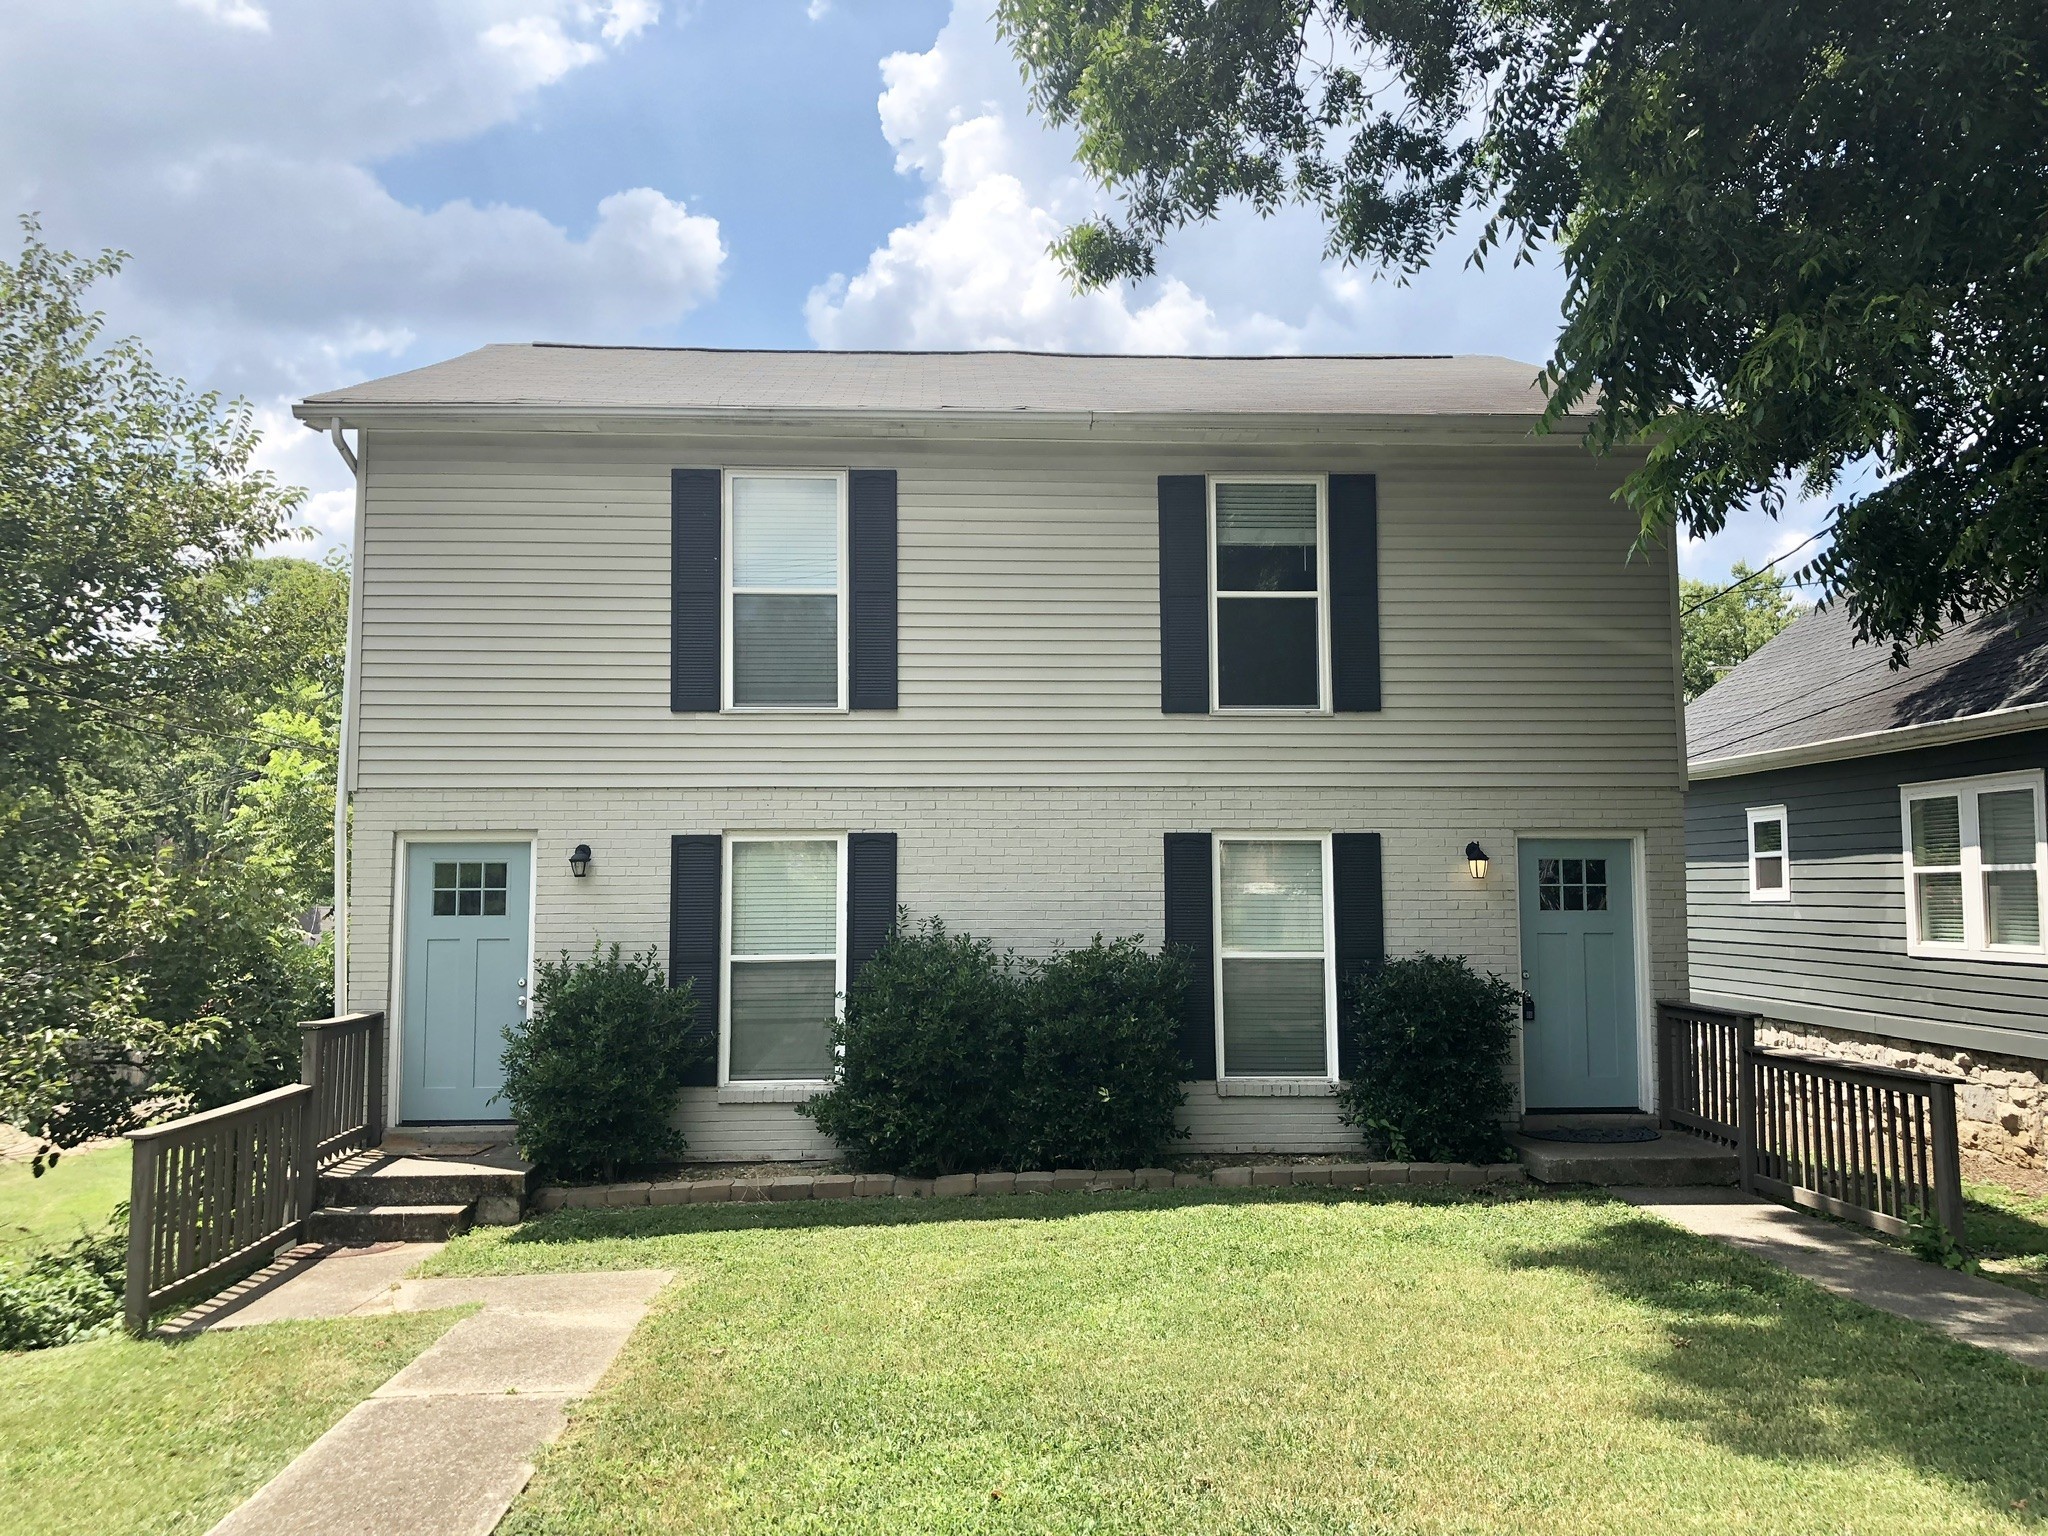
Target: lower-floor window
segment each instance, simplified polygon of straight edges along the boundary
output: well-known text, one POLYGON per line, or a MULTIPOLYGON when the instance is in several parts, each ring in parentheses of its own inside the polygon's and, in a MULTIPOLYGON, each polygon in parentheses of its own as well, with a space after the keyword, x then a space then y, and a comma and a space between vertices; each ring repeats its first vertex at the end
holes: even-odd
POLYGON ((1220 837, 1216 840, 1219 944, 1221 1060, 1224 1077, 1324 1078, 1333 1068, 1334 999, 1327 837, 1220 837))
POLYGON ((843 840, 835 836, 731 838, 725 1081, 737 1082, 814 1081, 830 1078, 834 1063, 831 1030, 843 981, 843 840))

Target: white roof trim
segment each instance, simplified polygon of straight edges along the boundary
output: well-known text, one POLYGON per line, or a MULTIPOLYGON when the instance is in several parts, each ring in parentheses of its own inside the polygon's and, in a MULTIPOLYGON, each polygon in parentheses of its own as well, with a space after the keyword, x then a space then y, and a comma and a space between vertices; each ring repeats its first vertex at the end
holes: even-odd
POLYGON ((1690 779, 1711 779, 1993 737, 2048 726, 2048 702, 1997 709, 1977 715, 1861 733, 1788 747, 1696 760, 1687 765, 1690 779))

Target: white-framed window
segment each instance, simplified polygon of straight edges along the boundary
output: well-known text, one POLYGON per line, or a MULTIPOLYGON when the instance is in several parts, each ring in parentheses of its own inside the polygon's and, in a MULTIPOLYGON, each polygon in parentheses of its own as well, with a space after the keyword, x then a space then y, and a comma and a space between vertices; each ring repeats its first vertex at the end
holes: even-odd
POLYGON ((2044 842, 2043 773, 2037 770, 1901 787, 1909 953, 1926 957, 1955 956, 2038 964, 2048 960, 2042 937, 2043 879, 2048 867, 2048 842, 2044 842))
POLYGON ((1221 833, 1214 838, 1217 941, 1216 978, 1219 1076, 1228 1078, 1332 1080, 1336 1070, 1336 989, 1330 840, 1327 834, 1221 833))
POLYGON ((1785 806, 1750 807, 1747 812, 1747 855, 1750 899, 1754 901, 1786 901, 1791 896, 1791 867, 1789 853, 1789 823, 1785 806))
POLYGON ((1211 694, 1219 711, 1320 712, 1329 709, 1327 554, 1327 481, 1318 475, 1209 478, 1211 694))
POLYGON ((724 479, 724 703, 731 710, 843 710, 847 694, 847 476, 843 471, 779 470, 727 470, 724 479))
POLYGON ((841 834, 754 833, 729 835, 726 842, 724 920, 725 985, 720 992, 719 1083, 806 1084, 830 1080, 835 1064, 830 1032, 845 985, 845 839, 841 834))

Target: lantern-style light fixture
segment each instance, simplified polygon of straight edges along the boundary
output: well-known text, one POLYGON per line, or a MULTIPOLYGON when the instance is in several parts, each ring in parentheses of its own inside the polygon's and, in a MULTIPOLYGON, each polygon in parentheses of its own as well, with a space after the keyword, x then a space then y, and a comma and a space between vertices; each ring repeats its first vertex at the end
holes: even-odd
POLYGON ((1472 841, 1467 844, 1465 851, 1469 872, 1474 880, 1484 880, 1488 872, 1489 862, 1488 855, 1478 842, 1472 841))
POLYGON ((592 859, 592 850, 588 844, 579 843, 570 854, 569 859, 570 868, 573 876, 580 879, 587 875, 592 859))

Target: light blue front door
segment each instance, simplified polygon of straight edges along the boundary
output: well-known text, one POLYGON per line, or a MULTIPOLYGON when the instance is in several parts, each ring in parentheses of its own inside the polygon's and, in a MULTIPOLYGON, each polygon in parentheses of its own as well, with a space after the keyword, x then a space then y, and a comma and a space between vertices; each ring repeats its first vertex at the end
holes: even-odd
POLYGON ((501 1059, 505 1032, 520 1016, 529 976, 530 847, 524 843, 411 844, 408 855, 401 1114, 406 1123, 508 1119, 507 1106, 493 1100, 503 1081, 501 1059))
POLYGON ((1523 840, 1519 852, 1524 990, 1533 1001, 1534 1015, 1524 1026, 1525 1098, 1529 1110, 1638 1109, 1638 1031, 1631 845, 1624 840, 1523 840))

